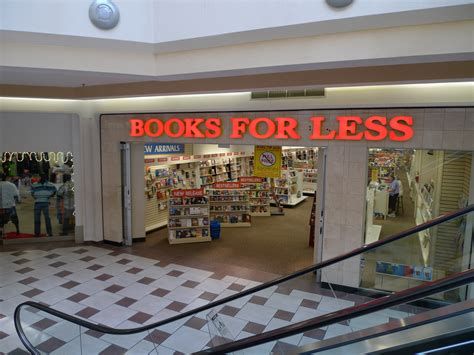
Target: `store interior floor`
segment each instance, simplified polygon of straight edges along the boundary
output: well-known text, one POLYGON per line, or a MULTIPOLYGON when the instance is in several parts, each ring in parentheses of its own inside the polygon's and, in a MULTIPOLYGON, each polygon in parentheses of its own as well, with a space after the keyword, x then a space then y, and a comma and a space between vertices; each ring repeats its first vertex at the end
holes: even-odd
POLYGON ((242 267, 264 272, 282 275, 290 273, 313 263, 314 248, 308 246, 310 229, 309 222, 311 212, 313 197, 311 196, 297 206, 290 208, 284 208, 284 216, 253 217, 251 227, 231 228, 221 228, 221 234, 220 239, 201 243, 170 245, 168 241, 168 230, 164 228, 148 234, 145 243, 136 243, 133 248, 136 252, 153 254, 155 258, 179 264, 205 268, 213 264, 220 264, 223 272, 232 267, 242 267))

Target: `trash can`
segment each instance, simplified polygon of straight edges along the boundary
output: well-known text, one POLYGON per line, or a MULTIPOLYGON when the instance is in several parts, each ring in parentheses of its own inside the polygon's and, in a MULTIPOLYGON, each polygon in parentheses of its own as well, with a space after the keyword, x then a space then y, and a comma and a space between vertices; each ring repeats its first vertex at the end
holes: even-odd
POLYGON ((210 231, 211 239, 219 239, 220 237, 220 232, 221 228, 220 223, 218 220, 212 220, 210 224, 210 231))

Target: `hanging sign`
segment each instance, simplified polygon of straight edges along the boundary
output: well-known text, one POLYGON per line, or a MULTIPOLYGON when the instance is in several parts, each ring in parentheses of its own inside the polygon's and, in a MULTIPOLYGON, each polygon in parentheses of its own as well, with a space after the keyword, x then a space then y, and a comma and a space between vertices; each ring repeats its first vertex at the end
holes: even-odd
POLYGON ((212 184, 212 188, 219 189, 237 189, 241 188, 241 186, 239 182, 216 182, 212 184))
POLYGON ((248 176, 244 177, 239 177, 238 180, 239 182, 244 183, 260 183, 265 181, 266 180, 262 177, 251 176, 248 176))
POLYGON ((162 144, 154 143, 147 143, 144 147, 144 154, 147 155, 171 154, 185 153, 184 152, 184 148, 185 148, 184 144, 180 144, 160 143, 162 144))
MULTIPOLYGON (((307 122, 291 117, 258 117, 254 118, 244 117, 233 117, 229 118, 230 130, 227 134, 230 139, 243 139, 248 136, 257 139, 301 140, 301 132, 307 132, 307 128, 303 130, 298 126, 302 123, 309 124, 310 129, 309 140, 381 141, 387 138, 392 141, 407 141, 413 137, 413 116, 401 116, 390 117, 374 115, 366 118, 359 116, 340 116, 336 118, 337 124, 335 130, 325 127, 327 117, 321 116, 309 117, 307 122)), ((167 119, 153 117, 145 120, 133 118, 129 120, 130 126, 130 137, 159 137, 205 139, 221 137, 224 133, 221 117, 209 118, 193 117, 181 119, 174 117, 167 119)), ((156 152, 147 154, 159 154, 182 153, 184 151, 169 151, 177 146, 161 144, 164 152, 156 152)))
POLYGON ((378 169, 372 169, 371 172, 371 181, 375 182, 378 181, 378 169))
POLYGON ((279 178, 281 175, 281 166, 282 148, 274 146, 255 146, 254 151, 254 175, 258 177, 262 177, 279 178))
POLYGON ((204 196, 204 191, 201 187, 201 189, 180 189, 172 190, 172 196, 175 197, 195 197, 204 196))

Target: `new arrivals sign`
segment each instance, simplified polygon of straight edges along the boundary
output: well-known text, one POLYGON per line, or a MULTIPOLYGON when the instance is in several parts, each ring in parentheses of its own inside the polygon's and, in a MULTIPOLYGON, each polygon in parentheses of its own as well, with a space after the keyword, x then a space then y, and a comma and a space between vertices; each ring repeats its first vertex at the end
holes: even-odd
POLYGON ((161 144, 153 143, 149 143, 144 145, 144 154, 146 155, 150 155, 169 154, 184 153, 185 149, 184 144, 167 144, 165 143, 161 144))
POLYGON ((303 134, 308 134, 310 140, 333 140, 358 141, 362 140, 375 141, 380 141, 387 138, 392 141, 407 141, 413 137, 413 118, 409 116, 395 116, 390 118, 385 116, 372 115, 368 117, 354 116, 340 116, 336 118, 337 126, 334 130, 325 127, 326 117, 322 116, 309 117, 310 130, 299 127, 300 121, 292 117, 259 117, 255 118, 241 117, 230 117, 230 132, 224 132, 221 118, 217 117, 211 118, 192 117, 186 118, 180 118, 172 117, 168 119, 153 117, 146 119, 129 119, 130 129, 129 136, 134 137, 144 137, 195 138, 195 139, 218 138, 225 134, 231 139, 239 140, 248 136, 258 139, 268 139, 297 140, 301 139, 303 134))

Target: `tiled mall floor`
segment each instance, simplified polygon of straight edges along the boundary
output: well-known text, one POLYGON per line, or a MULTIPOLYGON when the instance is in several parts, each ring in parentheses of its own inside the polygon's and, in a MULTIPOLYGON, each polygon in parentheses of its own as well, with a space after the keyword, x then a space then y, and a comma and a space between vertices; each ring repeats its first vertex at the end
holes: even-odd
MULTIPOLYGON (((255 281, 175 264, 163 264, 156 260, 93 246, 76 246, 49 250, 29 250, 0 253, 0 354, 21 354, 23 348, 16 334, 12 318, 16 305, 29 300, 49 305, 58 310, 87 319, 92 322, 118 328, 132 328, 156 322, 259 284, 255 281)), ((206 319, 206 314, 201 314, 166 325, 151 331, 133 335, 121 336, 107 335, 84 329, 51 316, 30 309, 22 313, 23 326, 33 344, 46 353, 70 355, 78 353, 89 354, 158 354, 189 353, 217 344, 216 329, 206 319)), ((239 339, 353 305, 363 301, 352 297, 333 298, 329 292, 307 292, 295 288, 278 286, 270 288, 219 307, 218 312, 232 338, 239 339)), ((258 347, 253 353, 285 352, 288 348, 324 339, 387 322, 394 318, 403 318, 410 314, 403 310, 389 310, 351 320, 350 326, 345 323, 314 330, 258 347)))

